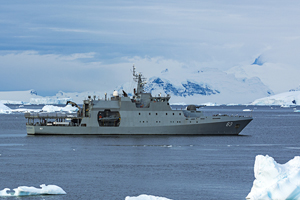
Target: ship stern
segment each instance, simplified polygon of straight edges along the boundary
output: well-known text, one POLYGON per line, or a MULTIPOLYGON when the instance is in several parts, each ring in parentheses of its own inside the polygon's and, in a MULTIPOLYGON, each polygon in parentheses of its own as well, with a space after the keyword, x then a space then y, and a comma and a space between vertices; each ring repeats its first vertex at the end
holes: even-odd
POLYGON ((27 135, 35 135, 35 129, 33 125, 26 125, 27 135))

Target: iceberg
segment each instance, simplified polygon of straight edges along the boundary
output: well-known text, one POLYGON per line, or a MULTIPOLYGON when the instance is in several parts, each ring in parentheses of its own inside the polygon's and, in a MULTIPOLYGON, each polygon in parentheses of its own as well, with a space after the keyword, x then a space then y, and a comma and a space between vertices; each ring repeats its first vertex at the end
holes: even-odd
POLYGON ((76 107, 72 107, 71 105, 67 105, 64 107, 55 106, 51 105, 45 105, 42 109, 43 112, 69 112, 69 113, 73 112, 77 112, 78 110, 78 108, 76 107))
POLYGON ((274 95, 270 96, 258 99, 257 99, 250 104, 252 105, 279 105, 283 107, 287 107, 293 105, 299 105, 300 99, 300 91, 290 91, 288 92, 281 93, 274 95))
POLYGON ((6 188, 0 191, 0 196, 22 196, 41 195, 51 195, 66 194, 66 192, 60 187, 55 185, 51 185, 45 186, 47 185, 44 184, 40 185, 41 188, 30 187, 26 186, 18 186, 20 187, 14 189, 13 188, 14 192, 8 192, 11 190, 8 188, 6 188))
POLYGON ((300 156, 296 156, 285 164, 278 164, 273 158, 269 156, 257 155, 255 160, 254 169, 254 173, 255 179, 251 190, 246 199, 256 200, 261 199, 267 200, 276 199, 287 199, 300 200, 300 156))
POLYGON ((10 114, 12 112, 10 108, 6 106, 1 102, 0 103, 0 114, 10 114))
POLYGON ((164 197, 159 197, 151 195, 149 195, 143 194, 136 197, 132 197, 128 196, 124 199, 127 200, 172 200, 164 197))

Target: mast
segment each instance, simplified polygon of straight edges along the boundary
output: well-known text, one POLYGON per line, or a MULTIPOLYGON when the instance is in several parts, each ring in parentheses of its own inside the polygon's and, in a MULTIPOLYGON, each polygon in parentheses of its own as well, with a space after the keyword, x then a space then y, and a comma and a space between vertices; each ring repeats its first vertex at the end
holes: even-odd
POLYGON ((144 86, 146 83, 146 77, 145 79, 141 73, 136 73, 134 64, 133 66, 133 76, 134 76, 133 80, 137 82, 137 90, 136 92, 137 94, 144 93, 144 86))

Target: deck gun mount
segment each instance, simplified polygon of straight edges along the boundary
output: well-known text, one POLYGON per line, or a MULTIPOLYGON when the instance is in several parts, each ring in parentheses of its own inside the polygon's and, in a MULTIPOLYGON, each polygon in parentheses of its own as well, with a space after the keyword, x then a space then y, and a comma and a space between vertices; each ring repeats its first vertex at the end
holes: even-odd
POLYGON ((205 107, 205 105, 195 106, 197 105, 188 105, 186 109, 190 111, 196 111, 197 108, 205 107))

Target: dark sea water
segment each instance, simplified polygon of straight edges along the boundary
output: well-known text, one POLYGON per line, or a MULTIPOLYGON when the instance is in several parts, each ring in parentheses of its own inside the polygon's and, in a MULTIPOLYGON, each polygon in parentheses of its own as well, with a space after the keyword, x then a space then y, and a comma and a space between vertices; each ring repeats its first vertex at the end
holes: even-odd
MULTIPOLYGON (((256 154, 268 155, 272 157, 279 163, 285 163, 294 157, 300 155, 300 113, 295 113, 292 108, 268 107, 253 107, 246 107, 254 110, 252 114, 254 119, 242 132, 240 136, 154 136, 54 136, 27 136, 25 125, 26 121, 22 114, 0 114, 0 190, 7 188, 13 189, 19 186, 33 186, 38 188, 42 184, 50 184, 57 185, 66 191, 67 195, 57 195, 22 197, 10 197, 6 199, 89 199, 124 200, 126 196, 136 196, 143 194, 165 197, 176 200, 244 199, 250 191, 254 178, 253 168, 256 154)), ((207 107, 203 109, 206 113, 236 114, 250 115, 250 112, 243 112, 244 106, 224 106, 222 107, 207 107)))

